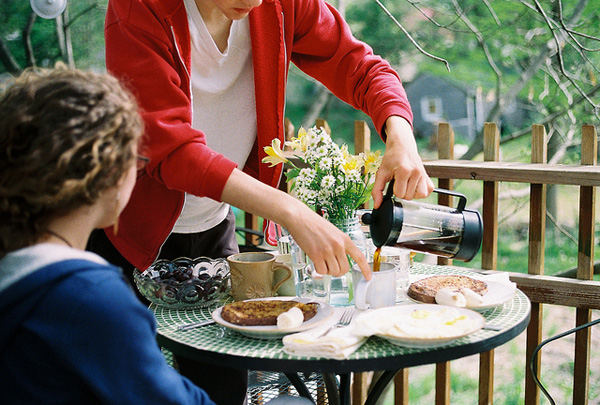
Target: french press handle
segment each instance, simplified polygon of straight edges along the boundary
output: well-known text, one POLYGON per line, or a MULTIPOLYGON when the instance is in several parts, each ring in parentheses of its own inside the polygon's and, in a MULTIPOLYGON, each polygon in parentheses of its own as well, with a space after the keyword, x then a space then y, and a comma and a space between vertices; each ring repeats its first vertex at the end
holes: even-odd
MULTIPOLYGON (((459 201, 456 209, 459 213, 463 211, 466 205, 466 197, 464 194, 449 190, 445 189, 438 188, 434 188, 433 191, 439 194, 442 194, 452 196, 459 198, 459 201)), ((393 179, 388 183, 388 187, 386 192, 385 199, 391 199, 393 195, 393 189, 395 180, 393 179)))

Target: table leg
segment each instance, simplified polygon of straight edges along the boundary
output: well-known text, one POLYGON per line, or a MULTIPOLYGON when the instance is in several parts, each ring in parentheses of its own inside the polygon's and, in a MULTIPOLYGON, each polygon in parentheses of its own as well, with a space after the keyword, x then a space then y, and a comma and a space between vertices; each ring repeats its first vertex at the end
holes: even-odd
POLYGON ((340 379, 339 388, 337 382, 336 375, 332 373, 322 373, 327 392, 328 402, 331 405, 350 405, 350 374, 340 374, 340 379))
POLYGON ((331 405, 340 405, 340 397, 338 389, 337 382, 335 374, 331 373, 324 373, 322 374, 326 389, 327 393, 328 403, 331 405))
POLYGON ((340 384, 339 388, 340 396, 340 401, 342 405, 350 405, 350 397, 351 399, 350 390, 350 375, 349 373, 347 374, 340 374, 340 384))
POLYGON ((316 402, 315 401, 312 397, 307 387, 302 380, 298 374, 299 373, 284 373, 286 376, 290 381, 297 391, 301 397, 304 397, 309 399, 314 403, 316 402))
POLYGON ((388 384, 389 384, 396 374, 398 370, 387 370, 382 373, 373 386, 364 404, 365 405, 375 405, 377 401, 385 389, 388 384))

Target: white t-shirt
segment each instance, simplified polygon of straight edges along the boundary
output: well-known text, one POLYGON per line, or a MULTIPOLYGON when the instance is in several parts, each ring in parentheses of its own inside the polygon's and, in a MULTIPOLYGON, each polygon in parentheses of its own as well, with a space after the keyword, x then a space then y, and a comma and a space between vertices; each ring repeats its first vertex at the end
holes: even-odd
MULTIPOLYGON (((191 37, 192 59, 192 70, 191 77, 193 116, 192 127, 205 132, 208 147, 235 162, 242 168, 245 164, 256 138, 256 110, 249 24, 248 19, 237 20, 232 22, 226 50, 221 52, 208 31, 194 0, 184 0, 188 16, 191 37)), ((191 233, 204 231, 212 228, 224 220, 229 210, 229 205, 204 197, 198 197, 186 193, 185 205, 173 231, 177 233, 191 233)))

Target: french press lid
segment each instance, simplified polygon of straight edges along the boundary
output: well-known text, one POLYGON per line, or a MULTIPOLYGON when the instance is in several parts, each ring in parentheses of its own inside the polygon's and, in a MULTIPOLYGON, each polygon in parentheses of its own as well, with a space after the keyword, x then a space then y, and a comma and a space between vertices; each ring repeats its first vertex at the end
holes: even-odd
POLYGON ((402 228, 404 211, 401 205, 397 206, 392 199, 394 180, 390 180, 386 194, 379 208, 372 210, 372 212, 363 214, 362 218, 362 222, 370 227, 370 235, 374 245, 378 247, 386 245, 395 245, 402 228))

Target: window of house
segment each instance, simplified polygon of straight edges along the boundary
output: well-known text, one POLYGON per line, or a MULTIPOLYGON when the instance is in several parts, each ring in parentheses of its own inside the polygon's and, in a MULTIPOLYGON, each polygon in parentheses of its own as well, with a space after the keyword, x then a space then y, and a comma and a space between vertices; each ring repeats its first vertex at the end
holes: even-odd
POLYGON ((442 102, 441 98, 435 97, 421 97, 421 114, 424 121, 429 122, 436 122, 441 120, 442 116, 442 102))

